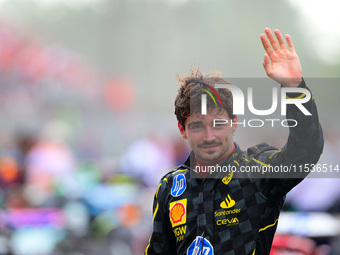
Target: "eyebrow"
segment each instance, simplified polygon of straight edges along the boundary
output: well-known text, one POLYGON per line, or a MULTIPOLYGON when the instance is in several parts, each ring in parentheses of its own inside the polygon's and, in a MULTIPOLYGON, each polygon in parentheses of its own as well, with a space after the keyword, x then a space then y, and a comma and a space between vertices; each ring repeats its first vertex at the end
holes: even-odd
POLYGON ((201 124, 204 122, 200 121, 192 121, 194 122, 190 122, 188 125, 189 127, 193 125, 201 124))

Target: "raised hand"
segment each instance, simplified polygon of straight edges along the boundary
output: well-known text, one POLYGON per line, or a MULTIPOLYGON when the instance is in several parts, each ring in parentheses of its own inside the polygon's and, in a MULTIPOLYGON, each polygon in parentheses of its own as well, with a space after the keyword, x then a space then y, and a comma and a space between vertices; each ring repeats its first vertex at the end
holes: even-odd
POLYGON ((266 27, 265 31, 266 35, 261 34, 261 40, 264 48, 266 52, 264 59, 263 65, 268 76, 276 81, 285 87, 297 87, 301 83, 302 79, 302 70, 299 58, 295 50, 291 37, 287 34, 288 35, 284 35, 288 45, 288 49, 279 29, 274 30, 277 40, 275 38, 270 29, 266 27))

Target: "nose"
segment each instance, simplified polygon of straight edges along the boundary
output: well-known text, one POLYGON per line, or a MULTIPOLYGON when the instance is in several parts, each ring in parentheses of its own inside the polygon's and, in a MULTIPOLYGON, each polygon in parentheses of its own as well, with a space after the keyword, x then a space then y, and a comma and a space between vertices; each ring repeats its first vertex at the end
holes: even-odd
POLYGON ((205 129, 204 138, 203 136, 204 141, 208 142, 212 142, 211 141, 215 140, 215 136, 214 131, 212 127, 208 127, 205 129))

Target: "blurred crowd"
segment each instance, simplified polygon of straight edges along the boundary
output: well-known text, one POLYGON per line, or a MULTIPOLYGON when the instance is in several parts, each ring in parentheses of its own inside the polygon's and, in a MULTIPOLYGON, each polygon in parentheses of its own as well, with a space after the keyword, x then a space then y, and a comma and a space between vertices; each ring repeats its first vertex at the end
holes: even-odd
POLYGON ((169 170, 182 160, 182 156, 187 154, 187 148, 183 142, 169 142, 156 137, 141 139, 133 143, 119 160, 114 164, 88 160, 80 161, 68 145, 52 140, 44 140, 27 135, 17 136, 17 142, 10 148, 2 148, 0 159, 0 254, 114 254, 142 254, 150 235, 152 218, 152 204, 155 188, 160 178, 166 171, 165 167, 169 170))
MULTIPOLYGON (((137 139, 126 149, 123 144, 119 145, 119 133, 111 141, 107 141, 109 134, 115 130, 104 130, 105 122, 110 122, 107 116, 119 117, 117 112, 125 109, 133 98, 133 91, 124 78, 112 78, 105 82, 92 67, 72 52, 58 45, 42 43, 32 37, 26 38, 18 34, 8 26, 0 23, 0 220, 0 255, 94 254, 139 254, 143 253, 151 231, 153 197, 155 188, 161 176, 179 162, 186 149, 184 143, 162 138, 155 134, 151 137, 137 139), (120 147, 121 155, 108 155, 104 147, 120 147), (122 93, 117 97, 117 90, 122 93)), ((124 135, 121 139, 130 140, 124 135)))

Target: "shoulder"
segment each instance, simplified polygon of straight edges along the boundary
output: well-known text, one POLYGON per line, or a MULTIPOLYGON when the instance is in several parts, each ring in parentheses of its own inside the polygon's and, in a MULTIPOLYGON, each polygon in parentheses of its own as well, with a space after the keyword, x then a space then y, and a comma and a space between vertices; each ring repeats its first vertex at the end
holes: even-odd
POLYGON ((262 167, 263 166, 267 166, 275 160, 276 160, 277 156, 280 155, 281 150, 279 150, 275 147, 271 146, 264 142, 262 142, 247 149, 246 154, 243 158, 246 162, 241 162, 244 164, 249 165, 253 165, 262 167))
POLYGON ((163 206, 167 205, 171 199, 171 197, 178 197, 180 196, 186 191, 190 177, 190 169, 176 168, 164 175, 161 179, 158 188, 156 192, 156 197, 163 206))
POLYGON ((264 142, 258 144, 248 148, 247 151, 247 155, 255 158, 262 154, 268 154, 275 153, 279 151, 278 149, 272 146, 271 146, 264 142))
POLYGON ((170 185, 172 186, 174 178, 180 178, 175 176, 183 175, 185 177, 183 178, 188 178, 190 173, 190 170, 187 168, 183 167, 183 165, 180 166, 168 172, 161 178, 160 183, 162 185, 166 186, 170 185))

